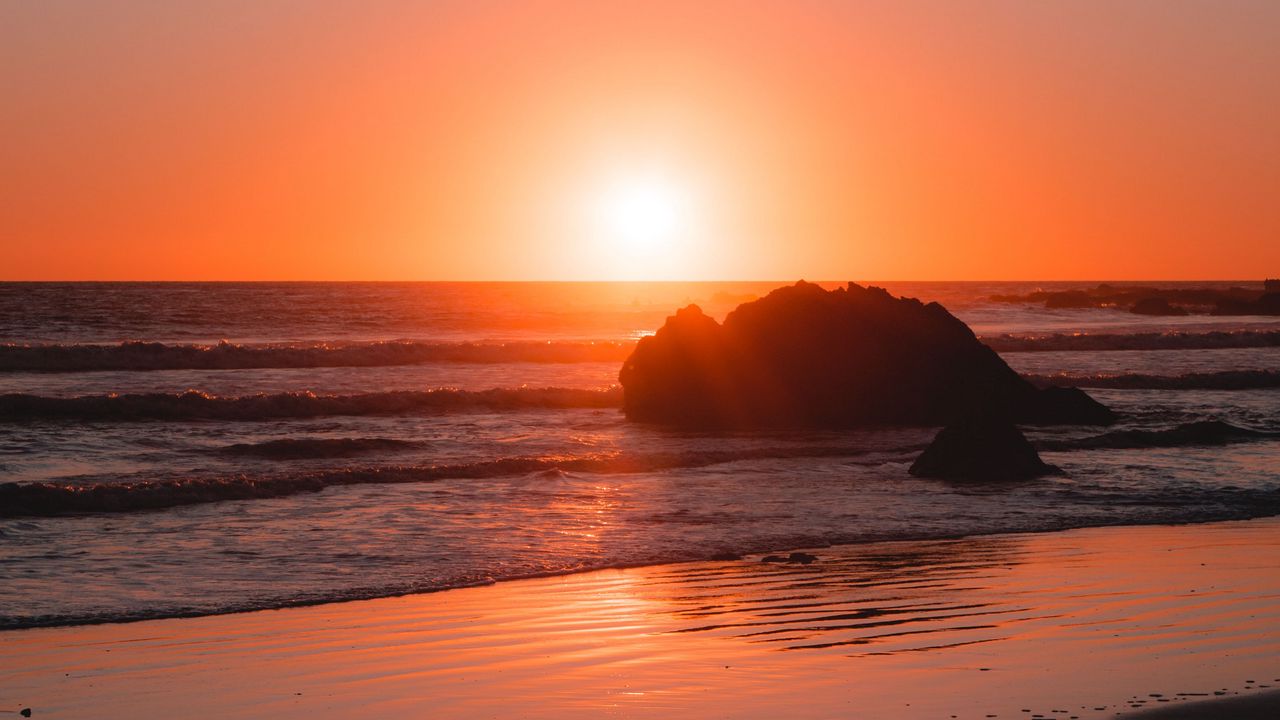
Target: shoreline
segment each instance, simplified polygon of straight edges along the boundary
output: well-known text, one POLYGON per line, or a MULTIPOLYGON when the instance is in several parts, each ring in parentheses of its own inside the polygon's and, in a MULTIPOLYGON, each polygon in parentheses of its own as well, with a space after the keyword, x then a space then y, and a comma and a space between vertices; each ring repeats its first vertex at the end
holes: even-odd
POLYGON ((1245 695, 1199 700, 1183 705, 1156 708, 1124 716, 1124 720, 1220 720, 1225 717, 1234 720, 1272 720, 1280 716, 1280 691, 1266 691, 1245 695))
POLYGON ((854 710, 868 718, 1111 717, 1154 707, 1189 711, 1203 693, 1265 691, 1280 685, 1279 576, 1273 564, 1280 547, 1280 518, 1200 524, 1125 526, 820 548, 814 564, 775 564, 749 559, 601 570, 424 594, 214 616, 4 631, 0 710, 31 707, 35 717, 233 716, 334 717, 356 712, 443 717, 591 717, 610 713, 628 716, 830 717, 854 710))
POLYGON ((871 545, 891 545, 895 543, 948 542, 1004 536, 1012 537, 1046 535, 1090 530, 1163 527, 1172 528, 1274 520, 1280 523, 1280 513, 1259 516, 1198 521, 1134 523, 1068 525, 1046 529, 976 533, 909 536, 895 539, 871 539, 863 541, 825 545, 786 546, 744 550, 731 559, 722 554, 718 557, 604 565, 597 567, 547 571, 449 586, 403 589, 386 592, 375 590, 365 593, 314 599, 298 599, 264 603, 256 606, 234 607, 219 611, 186 611, 144 616, 124 616, 101 618, 56 619, 52 621, 7 625, 0 621, 0 641, 8 634, 21 631, 120 625, 171 620, 184 620, 241 615, 255 613, 430 595, 454 591, 499 586, 507 584, 602 572, 653 569, 692 564, 737 561, 751 562, 767 555, 784 555, 794 552, 836 552, 855 549, 871 545))

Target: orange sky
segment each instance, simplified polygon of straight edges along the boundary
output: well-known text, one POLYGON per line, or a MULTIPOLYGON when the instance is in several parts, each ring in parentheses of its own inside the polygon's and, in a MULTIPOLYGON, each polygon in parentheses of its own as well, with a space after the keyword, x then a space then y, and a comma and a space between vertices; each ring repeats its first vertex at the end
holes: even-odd
POLYGON ((1280 271, 1280 3, 1231 1, 891 2, 348 2, 232 0, 213 3, 38 1, 0 4, 0 279, 709 279, 874 278, 885 279, 1254 278, 1280 271), (661 239, 632 238, 601 214, 638 184, 680 199, 661 239))

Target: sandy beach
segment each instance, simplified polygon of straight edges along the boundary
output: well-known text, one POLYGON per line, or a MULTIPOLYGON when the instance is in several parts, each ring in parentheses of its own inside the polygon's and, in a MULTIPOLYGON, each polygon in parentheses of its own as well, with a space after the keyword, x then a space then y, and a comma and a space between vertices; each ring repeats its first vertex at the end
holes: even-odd
MULTIPOLYGON (((0 710, 53 718, 216 717, 635 717, 1100 718, 1158 707, 1203 713, 1203 700, 1242 701, 1274 711, 1280 654, 1280 519, 1184 526, 1124 527, 812 549, 812 564, 767 564, 758 558, 595 572, 404 597, 219 616, 7 632, 2 635, 0 710)), ((1213 717, 1209 715, 1157 714, 1149 717, 1213 717)))

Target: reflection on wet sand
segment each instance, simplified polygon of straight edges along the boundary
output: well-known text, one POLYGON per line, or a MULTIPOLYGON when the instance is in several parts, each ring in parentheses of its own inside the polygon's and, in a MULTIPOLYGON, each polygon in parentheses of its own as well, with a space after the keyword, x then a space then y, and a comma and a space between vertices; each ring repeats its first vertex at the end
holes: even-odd
POLYGON ((1000 581, 1021 554, 1016 535, 966 540, 894 543, 889 550, 882 546, 821 551, 821 561, 808 565, 761 563, 757 566, 688 566, 688 570, 673 570, 669 581, 676 582, 688 593, 672 600, 675 615, 693 623, 675 632, 716 633, 791 650, 863 647, 860 652, 884 654, 981 643, 1007 636, 1018 622, 1039 617, 1034 609, 1007 602, 971 601, 974 593, 1000 581))
POLYGON ((631 717, 1102 718, 1140 708, 1280 687, 1280 572, 1280 519, 1181 527, 1122 528, 821 548, 811 564, 761 562, 759 558, 584 573, 424 595, 223 616, 3 633, 3 700, 31 707, 43 717, 155 717, 264 716, 311 719, 354 714, 394 717, 631 717))

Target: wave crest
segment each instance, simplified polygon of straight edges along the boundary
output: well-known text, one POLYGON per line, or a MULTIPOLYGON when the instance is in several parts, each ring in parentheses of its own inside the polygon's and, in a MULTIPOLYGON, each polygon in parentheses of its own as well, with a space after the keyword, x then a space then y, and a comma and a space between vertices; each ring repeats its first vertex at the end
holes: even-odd
MULTIPOLYGON (((240 476, 79 485, 48 482, 34 483, 0 483, 0 517, 55 516, 91 513, 121 513, 224 501, 275 498, 317 491, 333 486, 427 482, 448 479, 476 479, 528 475, 538 480, 563 479, 569 473, 621 474, 698 467, 745 460, 780 458, 862 456, 878 451, 840 446, 798 446, 633 455, 613 454, 581 456, 522 456, 451 465, 357 468, 259 476, 240 476)), ((919 450, 914 445, 903 450, 919 450)))
POLYGON ((117 394, 63 398, 18 393, 0 395, 0 422, 53 419, 127 421, 156 420, 252 420, 347 415, 423 414, 468 411, 508 411, 550 409, 603 409, 621 407, 621 389, 527 388, 521 387, 473 391, 453 389, 367 393, 348 395, 319 395, 309 392, 293 392, 234 397, 220 397, 193 390, 180 393, 117 394))
POLYGON ((1268 370, 1235 370, 1205 373, 1194 373, 1170 376, 1143 374, 1101 374, 1085 375, 1064 373, 1051 375, 1029 374, 1022 376, 1037 387, 1079 387, 1123 389, 1190 390, 1201 389, 1234 390, 1275 388, 1280 386, 1280 372, 1268 370))
POLYGON ((225 342, 209 345, 129 341, 115 345, 75 344, 0 344, 0 372, 68 372, 110 370, 122 371, 350 367, 374 367, 437 363, 498 363, 521 362, 549 363, 622 362, 635 346, 628 341, 561 341, 494 343, 441 343, 410 341, 328 342, 281 344, 240 344, 225 342))
POLYGON ((372 453, 396 452, 420 447, 421 443, 397 439, 372 437, 368 438, 285 438, 255 443, 238 443, 221 448, 217 452, 227 455, 257 457, 271 459, 298 459, 343 458, 372 453))
POLYGON ((1202 445, 1221 445, 1280 437, 1280 433, 1259 431, 1240 427, 1220 421, 1198 421, 1163 430, 1130 430, 1114 431, 1095 436, 1072 440, 1042 440, 1036 443, 1040 449, 1049 451, 1101 449, 1132 449, 1178 447, 1202 445))
POLYGON ((997 352, 1103 351, 1253 348, 1280 347, 1280 331, 1266 330, 1242 330, 1238 331, 1215 331, 1199 333, 1184 332, 1113 334, 1056 334, 1033 336, 1004 334, 979 338, 997 352))

